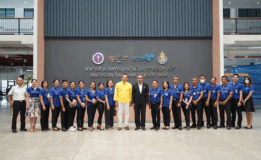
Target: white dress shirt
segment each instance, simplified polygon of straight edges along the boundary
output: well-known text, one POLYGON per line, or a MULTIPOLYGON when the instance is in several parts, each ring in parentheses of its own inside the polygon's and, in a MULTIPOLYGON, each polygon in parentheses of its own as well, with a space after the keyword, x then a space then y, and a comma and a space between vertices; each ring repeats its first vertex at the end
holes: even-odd
POLYGON ((138 82, 139 88, 140 93, 142 93, 142 87, 143 83, 139 84, 138 82))
POLYGON ((20 101, 25 100, 26 91, 25 87, 21 86, 23 87, 21 87, 17 85, 16 85, 14 86, 10 89, 10 90, 8 94, 13 96, 13 99, 16 101, 20 101))

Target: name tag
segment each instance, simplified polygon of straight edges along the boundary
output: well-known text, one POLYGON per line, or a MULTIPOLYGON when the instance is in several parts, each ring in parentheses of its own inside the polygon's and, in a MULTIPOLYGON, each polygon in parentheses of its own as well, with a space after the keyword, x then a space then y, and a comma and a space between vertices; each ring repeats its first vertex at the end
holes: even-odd
POLYGON ((155 99, 157 97, 157 93, 155 93, 154 96, 155 99))
POLYGON ((188 98, 185 98, 185 101, 188 102, 188 98))
POLYGON ((193 95, 196 95, 196 92, 193 92, 193 95))
POLYGON ((165 95, 166 96, 168 96, 167 92, 165 95))
POLYGON ((238 93, 238 91, 239 90, 235 89, 235 93, 238 93))

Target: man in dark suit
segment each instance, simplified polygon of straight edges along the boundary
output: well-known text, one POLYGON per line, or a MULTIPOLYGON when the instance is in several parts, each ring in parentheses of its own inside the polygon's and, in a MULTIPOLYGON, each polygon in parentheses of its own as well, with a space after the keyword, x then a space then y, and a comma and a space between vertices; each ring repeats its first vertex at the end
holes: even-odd
POLYGON ((132 106, 134 107, 135 115, 135 122, 136 126, 135 130, 137 130, 141 128, 143 130, 145 130, 145 122, 146 106, 149 106, 149 89, 148 84, 144 83, 143 80, 143 76, 141 75, 140 74, 137 78, 138 83, 133 84, 132 89, 132 106), (141 117, 140 115, 141 112, 141 117))

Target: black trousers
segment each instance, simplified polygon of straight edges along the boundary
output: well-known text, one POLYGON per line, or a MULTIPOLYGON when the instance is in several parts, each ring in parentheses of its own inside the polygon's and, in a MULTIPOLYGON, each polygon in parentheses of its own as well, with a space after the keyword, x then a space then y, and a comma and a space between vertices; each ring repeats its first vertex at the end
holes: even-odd
POLYGON ((195 111, 197 111, 197 115, 198 119, 197 122, 197 126, 201 126, 202 124, 202 110, 201 101, 200 101, 196 104, 198 105, 194 105, 192 101, 192 105, 191 110, 192 117, 193 125, 196 125, 195 111))
POLYGON ((208 97, 204 97, 206 98, 202 98, 201 101, 202 108, 201 109, 201 113, 202 125, 204 125, 203 116, 203 110, 204 108, 205 112, 207 120, 207 125, 210 125, 210 106, 206 106, 206 102, 208 97))
POLYGON ((69 111, 68 124, 69 127, 73 126, 74 121, 75 117, 75 114, 78 107, 77 106, 75 107, 70 108, 70 105, 68 111, 69 111))
POLYGON ((169 107, 164 107, 163 105, 162 109, 164 124, 164 126, 170 126, 170 112, 169 107))
MULTIPOLYGON (((224 105, 219 105, 220 115, 220 125, 224 125, 224 113, 226 110, 227 120, 227 125, 231 126, 231 100, 230 100, 224 105)), ((221 100, 221 102, 225 101, 226 100, 221 100)))
POLYGON ((216 101, 214 98, 212 101, 211 99, 209 104, 210 110, 210 116, 212 120, 212 123, 214 126, 217 125, 217 119, 218 121, 217 114, 217 107, 214 106, 214 105, 216 101))
POLYGON ((64 103, 65 111, 64 113, 62 110, 62 106, 61 109, 61 124, 62 128, 68 129, 69 127, 68 123, 69 111, 69 102, 62 102, 64 103))
POLYGON ((231 125, 235 125, 236 117, 236 111, 238 115, 238 120, 237 124, 241 127, 242 122, 242 118, 241 105, 239 108, 238 105, 239 99, 236 99, 232 98, 231 101, 231 106, 232 118, 231 125))
POLYGON ((184 114, 186 123, 186 127, 189 127, 190 125, 190 114, 191 106, 188 107, 188 109, 186 109, 186 105, 182 105, 182 109, 184 114))
POLYGON ((146 117, 145 119, 146 115, 146 105, 140 104, 139 105, 135 105, 134 109, 135 115, 135 121, 136 127, 145 127, 145 123, 146 117))
POLYGON ((21 124, 20 129, 24 129, 25 127, 25 117, 26 105, 25 101, 14 101, 13 104, 13 112, 12 123, 12 127, 10 128, 15 129, 17 129, 16 125, 17 121, 17 118, 20 111, 20 120, 21 124))
POLYGON ((41 116, 40 120, 41 128, 42 130, 46 129, 46 131, 49 127, 48 118, 49 120, 49 112, 50 110, 49 105, 45 105, 45 108, 47 109, 43 110, 43 106, 41 104, 41 116))
POLYGON ((97 104, 98 114, 99 112, 98 120, 98 124, 102 124, 102 118, 104 110, 104 104, 99 102, 97 104))
POLYGON ((181 119, 181 107, 179 107, 177 106, 179 102, 179 99, 174 100, 176 99, 174 99, 172 105, 172 111, 173 115, 174 123, 176 127, 180 127, 182 126, 181 119))
POLYGON ((82 128, 84 123, 84 119, 86 107, 84 108, 83 109, 80 105, 80 107, 77 107, 77 126, 78 128, 82 128))
POLYGON ((107 109, 107 107, 105 107, 105 126, 107 129, 113 127, 114 121, 113 116, 114 118, 114 111, 115 105, 110 105, 110 110, 107 109))
POLYGON ((154 127, 160 127, 160 109, 159 108, 160 102, 156 103, 151 103, 151 112, 153 124, 154 127))
POLYGON ((61 107, 60 106, 58 107, 54 107, 54 110, 52 110, 52 128, 58 127, 57 126, 57 121, 60 113, 61 107))
POLYGON ((96 105, 89 105, 87 106, 88 120, 88 127, 92 127, 93 125, 94 118, 96 111, 96 105))

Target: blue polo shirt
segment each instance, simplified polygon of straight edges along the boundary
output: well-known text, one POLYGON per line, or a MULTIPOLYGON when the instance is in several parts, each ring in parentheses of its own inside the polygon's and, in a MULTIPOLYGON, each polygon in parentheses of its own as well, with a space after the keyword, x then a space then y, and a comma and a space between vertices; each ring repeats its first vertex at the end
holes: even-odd
MULTIPOLYGON (((40 89, 39 97, 43 97, 44 106, 45 105, 49 105, 48 96, 49 91, 46 89, 47 90, 43 89, 40 89)), ((41 103, 40 104, 41 106, 41 103)))
MULTIPOLYGON (((191 92, 192 91, 184 91, 183 96, 183 100, 186 100, 184 101, 189 102, 190 98, 192 97, 191 92)), ((185 105, 187 105, 183 102, 180 104, 185 105)), ((190 107, 192 105, 190 102, 190 107)))
POLYGON ((150 96, 150 102, 155 103, 161 102, 160 101, 160 100, 163 95, 162 89, 161 89, 157 87, 154 91, 154 88, 151 89, 149 94, 150 96))
POLYGON ((108 98, 109 105, 115 105, 114 96, 114 91, 115 93, 114 88, 110 89, 107 87, 105 90, 105 96, 109 97, 108 98))
POLYGON ((53 99, 53 103, 54 107, 60 107, 60 101, 59 96, 60 88, 58 88, 52 87, 50 90, 50 97, 54 98, 53 99))
MULTIPOLYGON (((95 99, 96 101, 97 92, 95 89, 94 94, 91 90, 90 88, 88 91, 87 89, 86 96, 87 96, 89 100, 91 100, 95 99)), ((96 105, 90 102, 87 102, 87 105, 96 105)))
POLYGON ((231 93, 233 93, 232 85, 228 85, 228 83, 226 86, 220 85, 220 91, 221 89, 220 98, 222 100, 226 100, 227 98, 230 94, 231 93))
POLYGON ((211 92, 211 88, 210 90, 211 85, 209 83, 205 82, 204 84, 200 83, 198 84, 201 88, 202 86, 203 94, 203 98, 204 98, 208 97, 208 93, 211 92))
MULTIPOLYGON (((78 96, 83 104, 84 103, 85 103, 86 90, 85 89, 81 90, 80 88, 77 88, 75 92, 76 96, 78 96)), ((77 100, 77 106, 80 107, 81 107, 81 105, 77 100)))
POLYGON ((254 86, 252 84, 249 89, 249 86, 244 86, 243 89, 243 94, 249 94, 250 92, 254 92, 254 86))
POLYGON ((40 90, 41 89, 37 87, 35 90, 33 87, 31 87, 27 89, 27 93, 29 93, 30 97, 39 97, 40 90))
POLYGON ((211 94, 211 98, 209 99, 214 100, 218 99, 217 98, 218 91, 219 93, 220 91, 220 85, 219 87, 216 83, 213 87, 212 84, 210 88, 211 94))
POLYGON ((238 82, 235 84, 232 83, 233 91, 233 97, 231 98, 239 99, 240 97, 240 92, 244 91, 243 90, 243 85, 240 83, 238 82))
POLYGON ((191 95, 193 96, 193 100, 197 100, 199 98, 201 93, 203 93, 203 91, 202 87, 199 86, 201 85, 197 85, 195 88, 192 86, 190 86, 191 95))
POLYGON ((105 91, 97 90, 96 97, 97 98, 102 99, 100 100, 105 101, 105 91))
POLYGON ((76 100, 76 90, 72 90, 71 88, 68 88, 66 92, 66 97, 68 97, 70 101, 76 100))
POLYGON ((162 106, 165 107, 169 107, 170 103, 170 98, 173 97, 173 93, 171 89, 169 89, 163 92, 163 102, 162 106))
POLYGON ((173 83, 171 86, 170 84, 170 89, 172 90, 173 94, 173 99, 180 99, 180 94, 183 93, 183 89, 182 85, 179 84, 175 87, 173 83))
POLYGON ((63 97, 63 102, 67 102, 66 97, 66 93, 68 89, 66 88, 67 89, 63 88, 61 90, 60 88, 59 97, 63 97))

